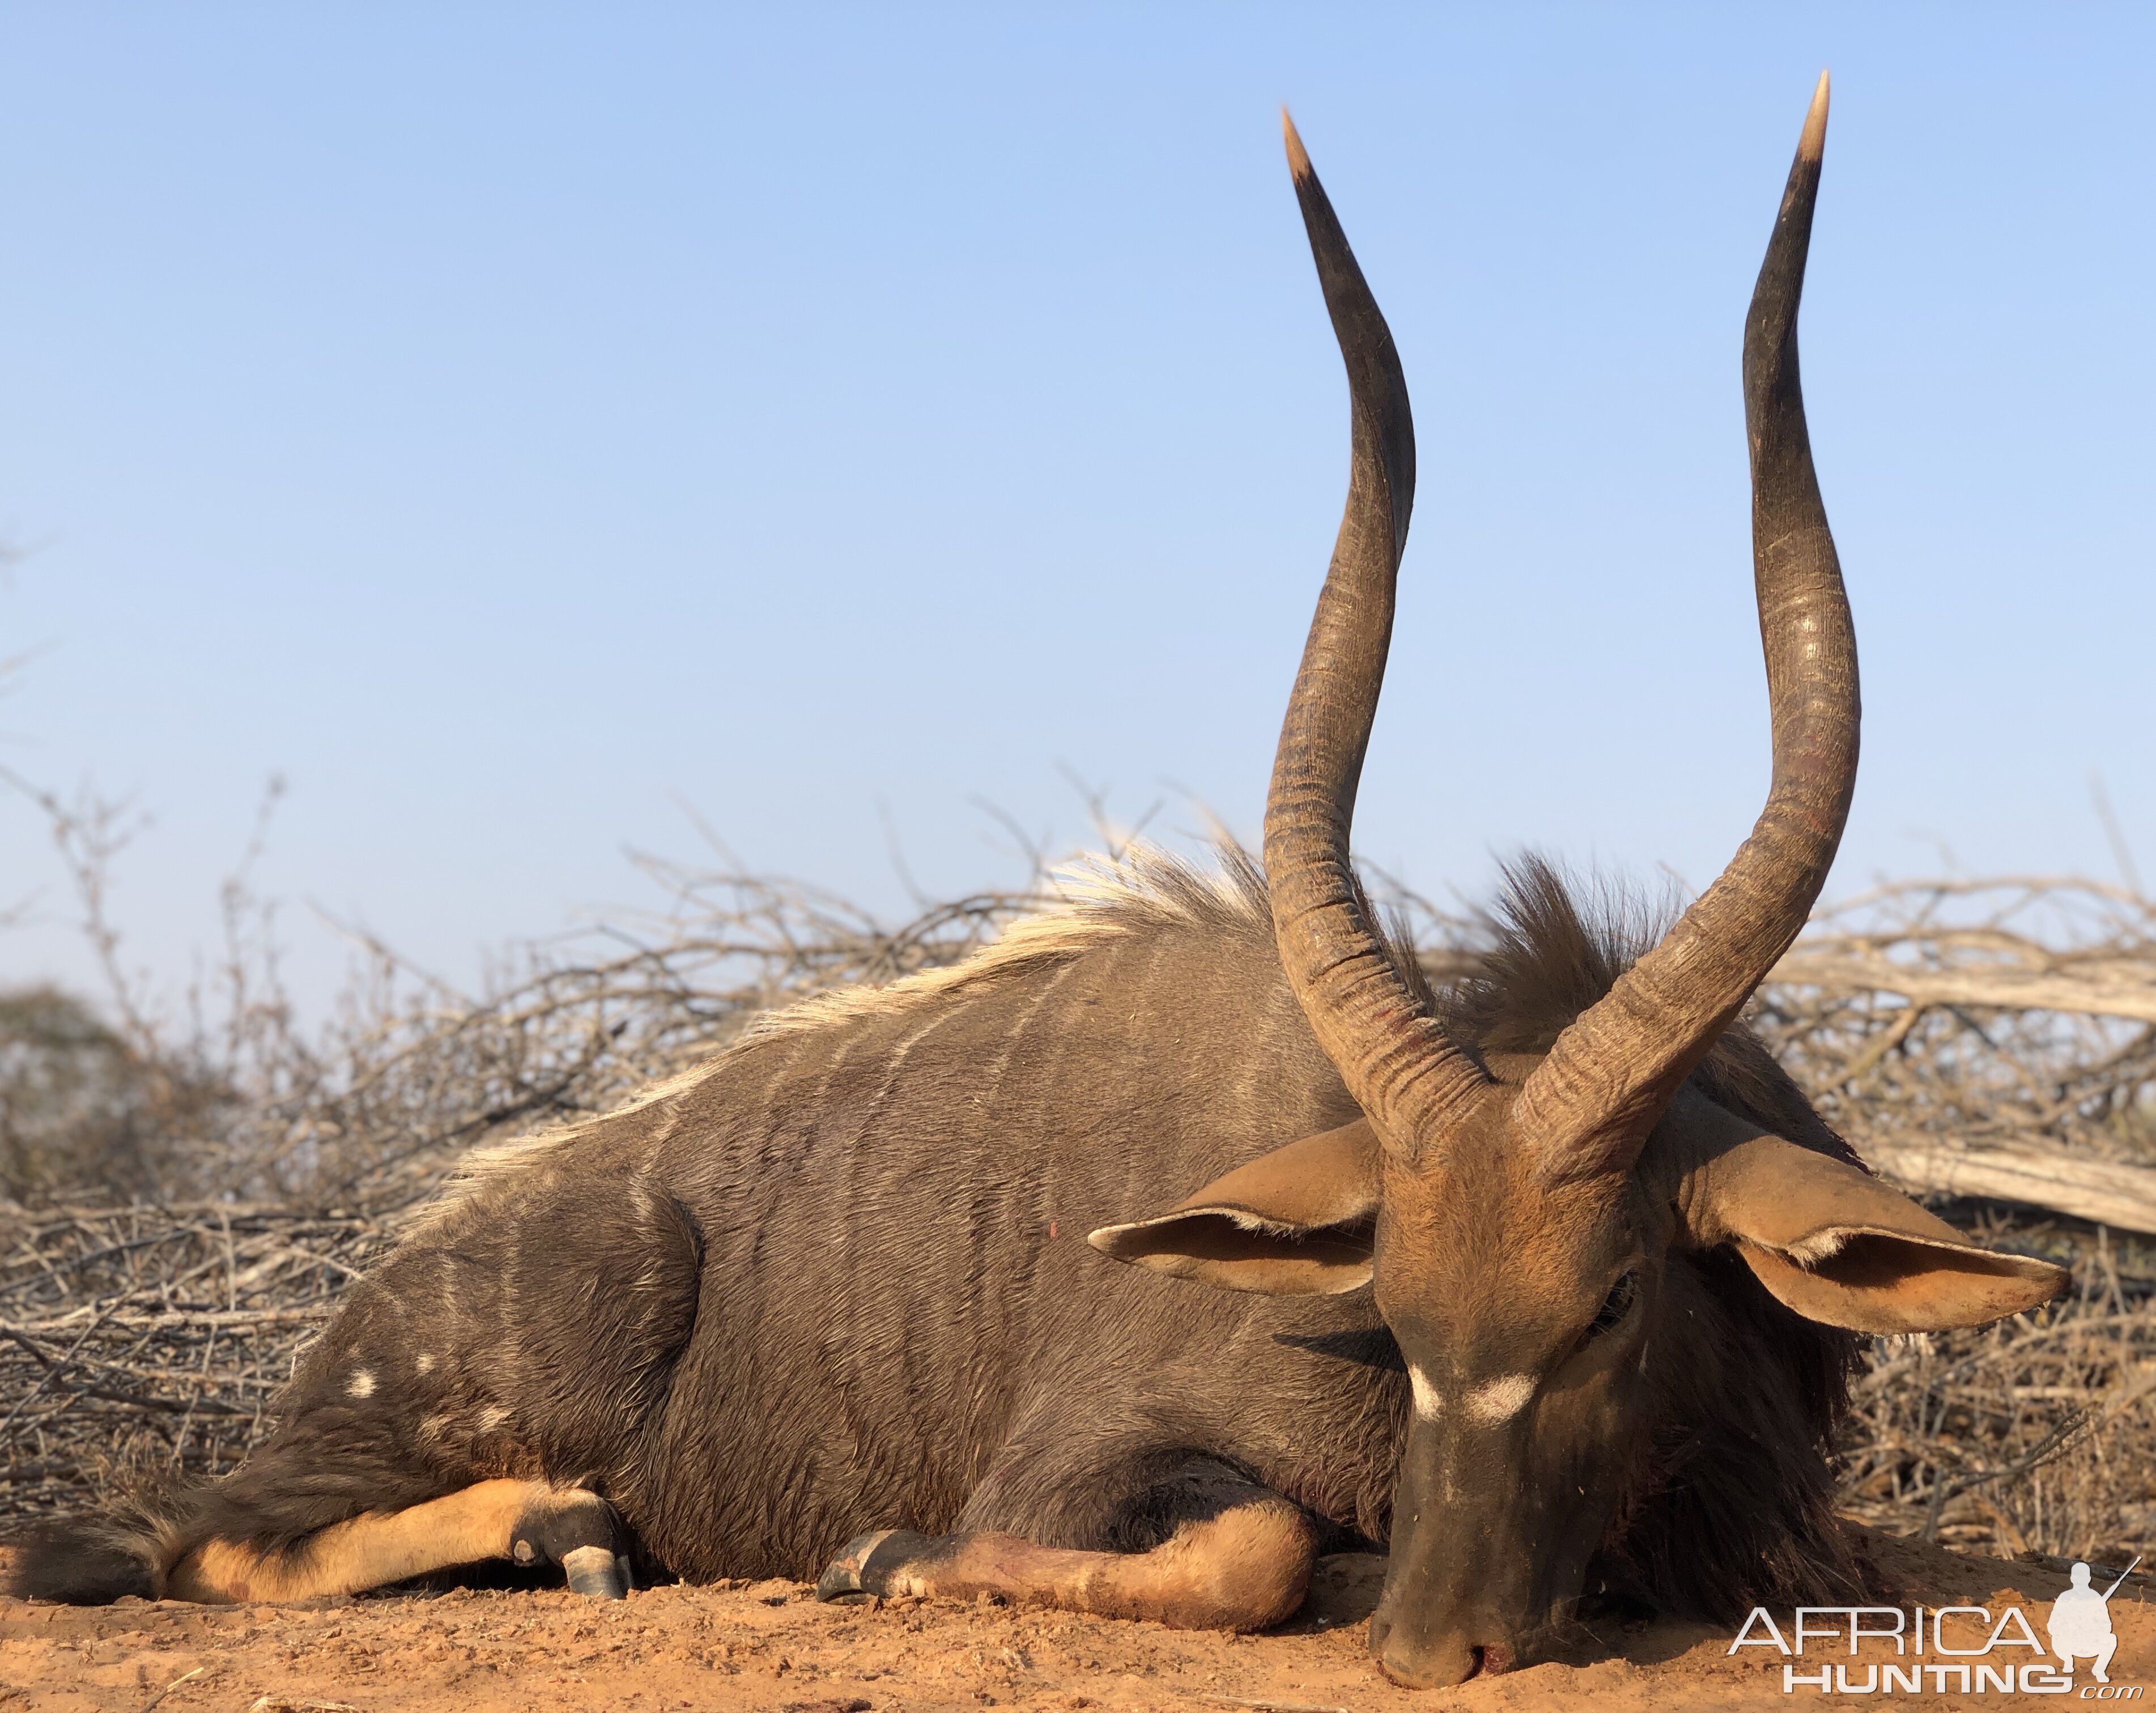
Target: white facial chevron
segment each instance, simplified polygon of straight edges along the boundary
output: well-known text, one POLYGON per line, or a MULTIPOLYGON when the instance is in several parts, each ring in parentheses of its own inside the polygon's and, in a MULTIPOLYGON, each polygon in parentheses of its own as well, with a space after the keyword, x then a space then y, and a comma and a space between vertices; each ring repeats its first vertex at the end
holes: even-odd
POLYGON ((1466 1413, 1471 1418, 1487 1423, 1504 1421, 1519 1412, 1533 1395, 1536 1385, 1532 1376, 1522 1373, 1502 1377, 1486 1382, 1470 1392, 1464 1401, 1466 1413))

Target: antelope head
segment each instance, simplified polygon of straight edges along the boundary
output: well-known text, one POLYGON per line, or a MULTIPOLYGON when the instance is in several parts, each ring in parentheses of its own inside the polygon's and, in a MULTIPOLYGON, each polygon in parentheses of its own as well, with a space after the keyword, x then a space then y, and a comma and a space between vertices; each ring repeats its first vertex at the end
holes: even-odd
POLYGON ((1394 342, 1291 124, 1286 139, 1296 192, 1351 385, 1353 471, 1344 517, 1284 721, 1269 796, 1263 846, 1281 958, 1314 1033, 1363 1112, 1361 1122, 1288 1145, 1206 1187, 1169 1214, 1095 1233, 1095 1244, 1119 1259, 1220 1286, 1281 1293, 1373 1290, 1409 1373, 1413 1408, 1396 1476, 1387 1581, 1369 1642, 1386 1675, 1409 1686, 1445 1685, 1517 1662, 1577 1599, 1647 1426, 1647 1376, 1672 1252, 1728 1244, 1779 1301, 1810 1320, 1862 1331, 1902 1332, 1984 1323, 2046 1301, 2064 1286, 2060 1269, 1984 1250, 1851 1164, 1758 1130, 1687 1084, 1804 922, 1832 862, 1851 802, 1858 755, 1859 690, 1851 617, 1813 465, 1799 377, 1796 321, 1826 128, 1829 84, 1823 75, 1808 113, 1746 322, 1743 371, 1752 476, 1756 588, 1772 712, 1773 785, 1749 839, 1663 938, 1539 1056, 1491 1054, 1450 1035, 1388 953, 1348 862, 1351 815, 1383 678, 1415 474, 1409 403, 1394 342))

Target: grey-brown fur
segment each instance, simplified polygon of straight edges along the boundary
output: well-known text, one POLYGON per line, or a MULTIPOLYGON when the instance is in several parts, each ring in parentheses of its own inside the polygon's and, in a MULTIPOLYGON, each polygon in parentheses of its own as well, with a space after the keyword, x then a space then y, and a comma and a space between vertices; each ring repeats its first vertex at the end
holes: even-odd
MULTIPOLYGON (((1408 1398, 1398 1354, 1365 1290, 1338 1298, 1214 1293, 1106 1259, 1086 1244, 1089 1229, 1162 1208, 1265 1150, 1358 1116, 1284 979, 1260 877, 1233 853, 1219 883, 1153 859, 1101 900, 1024 930, 972 964, 883 992, 811 1002, 644 1102, 485 1170, 357 1287, 280 1401, 281 1425, 233 1478, 176 1497, 152 1521, 110 1524, 102 1545, 55 1534, 24 1562, 23 1592, 81 1600, 147 1590, 155 1572, 211 1536, 284 1546, 359 1511, 396 1509, 504 1474, 589 1485, 615 1504, 649 1565, 686 1577, 814 1575, 848 1540, 872 1527, 1007 1530, 1044 1544, 1127 1550, 1158 1540, 1192 1486, 1232 1471, 1306 1506, 1331 1545, 1384 1541, 1408 1398)), ((1731 1255, 1672 1256, 1650 1356, 1659 1403, 1600 1568, 1612 1585, 1702 1616, 1852 1586, 1829 1515, 1825 1447, 1854 1344, 1781 1308, 1731 1255)), ((1537 1051, 1613 981, 1631 950, 1587 927, 1549 870, 1527 864, 1513 874, 1484 978, 1441 1000, 1461 1039, 1537 1051)), ((1753 1038, 1732 1030, 1698 1076, 1721 1102, 1810 1147, 1846 1154, 1753 1038)))

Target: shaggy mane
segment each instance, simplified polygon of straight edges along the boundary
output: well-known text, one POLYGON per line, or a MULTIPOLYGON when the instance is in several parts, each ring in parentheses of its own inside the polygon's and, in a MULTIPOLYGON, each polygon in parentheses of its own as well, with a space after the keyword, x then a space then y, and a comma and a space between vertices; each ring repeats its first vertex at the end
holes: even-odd
MULTIPOLYGON (((471 1151, 406 1231, 407 1239, 427 1233, 485 1185, 622 1116, 683 1094, 742 1055, 798 1035, 923 1004, 1078 958, 1111 939, 1170 931, 1261 942, 1269 956, 1274 929, 1264 874, 1255 857, 1237 843, 1223 839, 1206 867, 1151 845, 1083 859, 1055 873, 1056 902, 1013 922, 995 940, 955 963, 916 972, 882 986, 856 984, 813 994, 753 1019, 737 1038, 698 1064, 654 1083, 608 1112, 471 1151)), ((1460 1040, 1492 1052, 1542 1053, 1656 941, 1673 911, 1646 906, 1617 886, 1604 885, 1583 906, 1583 886, 1548 860, 1532 854, 1507 864, 1499 895, 1482 917, 1487 939, 1475 972, 1440 988, 1431 983, 1404 923, 1373 908, 1357 881, 1357 896, 1403 980, 1460 1040)), ((1794 1141, 1854 1161, 1853 1152, 1822 1124, 1767 1049, 1739 1024, 1727 1032, 1697 1076, 1712 1097, 1794 1141)))
POLYGON ((1546 1054, 1565 1028, 1609 992, 1620 975, 1659 939, 1674 911, 1648 906, 1619 886, 1604 884, 1589 889, 1544 858, 1530 853, 1506 863, 1496 900, 1481 915, 1487 941, 1479 953, 1477 971, 1450 985, 1437 996, 1438 1015, 1457 1039, 1496 1054, 1546 1054))

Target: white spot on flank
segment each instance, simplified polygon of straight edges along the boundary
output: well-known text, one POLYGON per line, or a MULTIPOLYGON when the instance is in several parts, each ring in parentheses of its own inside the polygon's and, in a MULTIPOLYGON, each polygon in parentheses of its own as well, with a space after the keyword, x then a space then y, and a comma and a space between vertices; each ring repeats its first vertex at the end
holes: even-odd
POLYGON ((347 1384, 347 1395, 355 1399, 362 1399, 370 1397, 375 1388, 375 1378, 371 1371, 362 1367, 354 1371, 347 1384))
POLYGON ((480 1412, 475 1423, 476 1431, 481 1433, 490 1433, 501 1427, 509 1419, 510 1413, 506 1408, 497 1405, 490 1405, 480 1412))
POLYGON ((1423 1420, 1434 1420, 1440 1415, 1443 1401, 1442 1396, 1424 1372, 1417 1366, 1410 1364, 1409 1369, 1413 1392, 1414 1413, 1423 1420))
POLYGON ((1513 1374, 1487 1382, 1468 1393, 1465 1401, 1467 1413, 1475 1419, 1490 1423, 1502 1422, 1517 1413, 1531 1398, 1535 1390, 1534 1377, 1526 1374, 1513 1374))
POLYGON ((431 1353, 420 1352, 416 1360, 416 1366, 418 1372, 422 1375, 430 1372, 435 1365, 435 1358, 431 1353))

